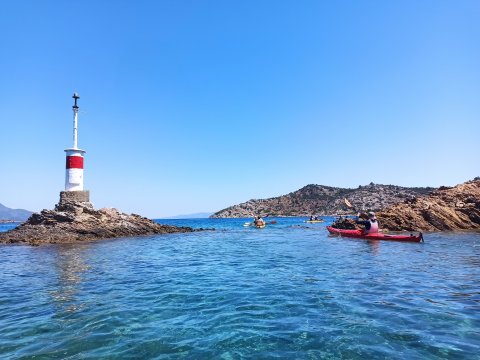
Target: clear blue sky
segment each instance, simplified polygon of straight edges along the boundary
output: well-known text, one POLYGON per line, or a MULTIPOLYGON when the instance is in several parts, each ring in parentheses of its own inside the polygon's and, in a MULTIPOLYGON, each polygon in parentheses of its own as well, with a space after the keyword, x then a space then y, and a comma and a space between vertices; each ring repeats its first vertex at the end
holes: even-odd
POLYGON ((7 0, 0 2, 0 203, 10 207, 34 210, 52 208, 64 186, 65 148, 72 146, 72 92, 80 93, 79 146, 87 151, 85 162, 85 185, 96 208, 108 206, 153 217, 217 210, 254 198, 266 198, 285 194, 311 183, 354 188, 370 182, 411 186, 455 185, 480 175, 480 1, 68 1, 41 1, 7 0))

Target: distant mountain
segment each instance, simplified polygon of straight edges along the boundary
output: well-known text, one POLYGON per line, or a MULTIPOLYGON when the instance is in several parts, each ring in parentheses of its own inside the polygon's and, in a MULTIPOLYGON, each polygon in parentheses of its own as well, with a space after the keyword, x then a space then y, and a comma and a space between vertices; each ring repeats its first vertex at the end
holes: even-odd
POLYGON ((194 213, 190 214, 178 215, 166 218, 167 219, 185 219, 204 218, 208 218, 214 213, 210 212, 202 212, 200 213, 194 213))
POLYGON ((32 213, 33 212, 27 210, 21 209, 12 209, 0 204, 0 220, 20 221, 24 221, 28 219, 28 218, 32 213))
POLYGON ((333 187, 311 184, 287 195, 266 199, 253 199, 246 202, 223 209, 210 216, 214 218, 229 218, 250 217, 254 215, 267 216, 301 216, 320 215, 343 214, 354 212, 345 205, 344 201, 346 197, 355 209, 377 211, 388 206, 422 195, 427 194, 436 189, 429 187, 404 187, 392 185, 371 184, 354 189, 333 187))

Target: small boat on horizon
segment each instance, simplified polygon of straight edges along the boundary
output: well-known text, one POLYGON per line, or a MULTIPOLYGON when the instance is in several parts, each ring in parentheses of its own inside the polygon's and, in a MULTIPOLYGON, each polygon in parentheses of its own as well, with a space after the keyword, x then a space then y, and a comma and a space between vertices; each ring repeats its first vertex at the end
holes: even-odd
POLYGON ((306 220, 303 222, 310 223, 322 223, 325 221, 322 219, 318 219, 316 220, 306 220))

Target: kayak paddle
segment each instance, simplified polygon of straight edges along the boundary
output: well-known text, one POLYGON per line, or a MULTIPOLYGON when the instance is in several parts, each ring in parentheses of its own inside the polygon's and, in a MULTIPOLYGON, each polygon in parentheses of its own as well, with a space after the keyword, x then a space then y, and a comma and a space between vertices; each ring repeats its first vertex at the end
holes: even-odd
POLYGON ((346 206, 350 208, 359 214, 358 216, 364 218, 368 218, 367 214, 361 213, 345 198, 344 197, 344 202, 346 205, 346 206))

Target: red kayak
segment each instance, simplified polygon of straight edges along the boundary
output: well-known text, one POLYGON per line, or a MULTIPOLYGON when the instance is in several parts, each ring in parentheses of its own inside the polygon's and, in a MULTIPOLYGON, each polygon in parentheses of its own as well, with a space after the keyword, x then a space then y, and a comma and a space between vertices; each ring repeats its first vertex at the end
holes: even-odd
POLYGON ((367 240, 386 240, 393 241, 416 242, 423 242, 423 236, 420 232, 419 235, 391 235, 380 233, 364 234, 362 230, 351 230, 337 229, 327 225, 327 230, 332 234, 334 234, 346 237, 366 239, 367 240))

